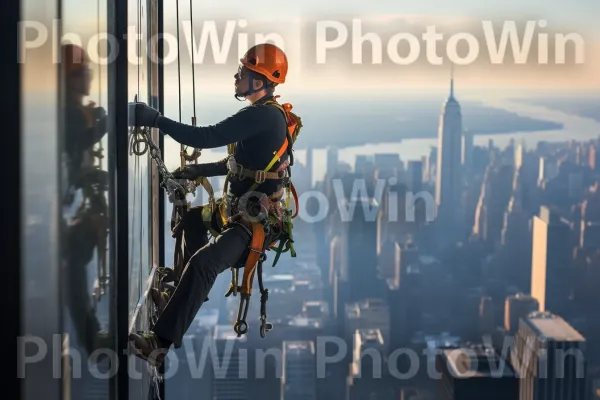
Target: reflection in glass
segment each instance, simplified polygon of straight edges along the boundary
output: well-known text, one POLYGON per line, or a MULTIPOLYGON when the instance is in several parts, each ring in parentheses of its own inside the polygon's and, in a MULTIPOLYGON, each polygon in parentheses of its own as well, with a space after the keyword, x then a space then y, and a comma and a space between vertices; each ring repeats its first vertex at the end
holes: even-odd
MULTIPOLYGON (((149 209, 151 202, 149 187, 151 183, 149 175, 149 155, 148 151, 143 155, 139 156, 132 154, 129 161, 129 226, 130 232, 129 261, 129 272, 130 292, 129 307, 130 321, 134 316, 135 310, 146 288, 146 282, 151 270, 151 226, 149 214, 149 209)), ((147 52, 146 45, 148 43, 147 22, 148 15, 145 1, 137 0, 128 0, 128 24, 132 39, 137 36, 138 40, 128 40, 129 54, 135 54, 135 57, 130 57, 128 76, 129 80, 128 94, 130 102, 136 100, 149 103, 148 63, 146 57, 147 52)))
MULTIPOLYGON (((101 43, 92 47, 91 37, 105 31, 106 5, 102 0, 85 3, 74 0, 66 0, 62 2, 64 35, 60 46, 61 56, 61 113, 63 137, 62 146, 62 180, 61 184, 62 204, 62 271, 65 337, 71 357, 80 357, 84 365, 93 364, 95 369, 104 374, 108 373, 109 361, 107 357, 95 357, 100 353, 106 354, 106 350, 114 348, 114 341, 110 334, 109 317, 110 277, 107 253, 109 223, 108 178, 106 154, 107 142, 106 81, 107 66, 98 62, 96 55, 102 57, 105 53, 105 44, 101 43)), ((71 376, 71 381, 65 384, 72 398, 89 398, 91 393, 109 395, 109 381, 105 379, 94 379, 89 368, 70 371, 68 363, 65 376, 71 376), (72 379, 80 374, 82 379, 72 379)))
MULTIPOLYGON (((8 285, 21 285, 23 294, 22 323, 23 336, 28 336, 20 349, 24 355, 39 355, 38 362, 25 363, 25 359, 20 357, 24 368, 18 368, 18 376, 23 377, 22 388, 25 400, 37 399, 56 400, 60 395, 60 381, 53 378, 56 369, 53 354, 61 349, 53 346, 56 335, 63 330, 60 325, 58 243, 58 197, 59 161, 57 152, 59 135, 57 115, 58 101, 58 67, 53 60, 53 40, 45 40, 39 47, 24 49, 25 42, 36 38, 35 29, 28 29, 26 34, 19 34, 20 50, 19 58, 21 74, 20 80, 21 102, 19 106, 21 113, 21 171, 4 171, 5 174, 20 174, 21 187, 5 187, 9 196, 17 193, 21 198, 22 214, 21 218, 22 242, 21 254, 22 260, 22 282, 4 282, 8 285)), ((54 20, 58 17, 55 12, 59 8, 55 0, 26 0, 18 3, 21 21, 34 21, 50 31, 54 20)), ((11 260, 6 260, 5 268, 18 268, 18 265, 11 265, 11 260)), ((3 398, 11 398, 11 393, 5 393, 3 398)), ((16 134, 5 128, 5 134, 16 134)), ((13 342, 6 345, 12 350, 13 342)), ((16 212, 7 208, 6 212, 16 212)), ((14 79, 11 75, 6 79, 14 79)), ((7 307, 15 307, 14 303, 7 307)))

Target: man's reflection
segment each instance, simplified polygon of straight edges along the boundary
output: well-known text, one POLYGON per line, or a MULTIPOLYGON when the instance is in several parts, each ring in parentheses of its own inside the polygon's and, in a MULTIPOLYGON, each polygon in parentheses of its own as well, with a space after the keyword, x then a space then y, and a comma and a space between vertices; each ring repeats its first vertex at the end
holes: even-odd
POLYGON ((88 56, 81 47, 70 44, 62 45, 62 65, 64 88, 64 124, 65 130, 64 147, 66 175, 64 206, 65 237, 63 258, 65 273, 67 295, 66 299, 80 343, 91 353, 96 349, 108 345, 95 311, 93 297, 89 290, 92 285, 88 281, 88 268, 92 262, 97 264, 99 285, 103 287, 107 279, 106 272, 107 208, 105 193, 107 189, 108 174, 95 165, 97 159, 101 159, 102 153, 94 150, 94 146, 102 139, 106 132, 106 114, 104 109, 92 103, 84 104, 84 98, 89 95, 92 78, 88 56), (98 257, 93 257, 96 250, 98 257))

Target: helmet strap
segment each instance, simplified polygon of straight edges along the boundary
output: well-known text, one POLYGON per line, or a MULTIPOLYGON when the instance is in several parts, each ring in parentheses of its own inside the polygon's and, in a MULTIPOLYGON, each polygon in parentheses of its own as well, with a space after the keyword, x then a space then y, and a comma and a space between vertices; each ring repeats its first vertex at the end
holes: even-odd
POLYGON ((249 71, 249 89, 241 94, 234 94, 234 96, 238 101, 242 101, 246 99, 246 97, 252 94, 260 92, 264 89, 268 88, 268 80, 261 75, 257 74, 253 71, 249 71), (259 81, 263 82, 263 86, 258 89, 254 89, 254 81, 259 81))

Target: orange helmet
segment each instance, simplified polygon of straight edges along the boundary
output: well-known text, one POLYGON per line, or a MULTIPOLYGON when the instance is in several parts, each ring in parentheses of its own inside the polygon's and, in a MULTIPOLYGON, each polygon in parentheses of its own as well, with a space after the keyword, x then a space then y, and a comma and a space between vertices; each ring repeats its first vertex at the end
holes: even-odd
POLYGON ((242 65, 250 70, 263 75, 269 80, 275 83, 280 84, 284 83, 288 69, 287 57, 283 51, 273 44, 266 43, 262 44, 256 45, 249 49, 240 61, 242 65))
POLYGON ((72 44, 63 44, 62 47, 62 57, 61 59, 63 71, 68 75, 81 71, 83 68, 87 67, 89 63, 89 59, 84 49, 79 46, 72 44))

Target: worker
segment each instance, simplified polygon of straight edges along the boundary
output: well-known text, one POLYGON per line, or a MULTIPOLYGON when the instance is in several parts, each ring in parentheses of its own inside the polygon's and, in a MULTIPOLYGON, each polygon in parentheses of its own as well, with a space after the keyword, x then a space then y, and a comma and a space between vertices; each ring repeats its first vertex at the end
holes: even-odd
MULTIPOLYGON (((130 105, 130 115, 135 114, 135 125, 159 128, 162 133, 171 137, 181 144, 202 149, 234 145, 234 165, 228 157, 218 162, 190 166, 178 172, 177 177, 189 179, 211 176, 226 175, 231 176, 228 197, 232 214, 242 207, 241 199, 248 195, 249 191, 276 201, 280 198, 292 158, 287 115, 285 111, 275 100, 274 93, 276 86, 285 82, 288 69, 287 57, 281 49, 271 44, 259 44, 249 49, 241 60, 241 64, 235 76, 235 98, 247 100, 250 104, 235 114, 214 125, 198 127, 173 121, 145 104, 137 102, 130 105), (263 173, 271 161, 276 161, 267 173, 263 173)), ((218 274, 235 267, 242 266, 249 253, 252 240, 252 230, 242 223, 225 224, 213 243, 203 240, 206 235, 206 226, 203 222, 200 210, 188 212, 184 224, 187 237, 194 235, 192 247, 194 252, 187 262, 176 287, 154 326, 151 332, 132 333, 129 338, 139 356, 155 366, 161 365, 171 345, 179 347, 185 334, 203 303, 207 298, 218 274), (199 229, 200 234, 189 231, 199 229)))
POLYGON ((110 341, 107 331, 103 330, 96 314, 88 288, 88 271, 90 263, 98 265, 98 281, 104 281, 107 239, 108 235, 108 209, 106 201, 106 193, 108 189, 108 173, 93 165, 99 154, 93 147, 102 140, 107 131, 105 110, 92 102, 84 103, 84 99, 89 96, 92 79, 89 57, 82 47, 72 44, 62 44, 61 49, 61 75, 64 86, 63 109, 65 139, 64 144, 63 161, 66 168, 62 187, 64 191, 62 200, 63 210, 62 226, 65 243, 61 253, 67 281, 66 296, 69 311, 72 318, 77 340, 90 355, 99 348, 110 347, 110 341))

